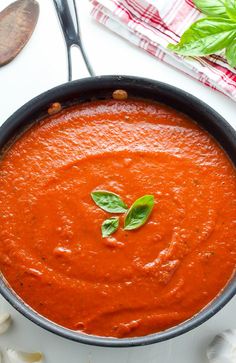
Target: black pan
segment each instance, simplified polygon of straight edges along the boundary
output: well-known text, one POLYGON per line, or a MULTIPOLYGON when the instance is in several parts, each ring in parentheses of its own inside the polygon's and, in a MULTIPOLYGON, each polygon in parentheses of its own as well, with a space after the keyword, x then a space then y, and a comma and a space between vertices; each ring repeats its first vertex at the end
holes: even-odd
MULTIPOLYGON (((103 76, 101 77, 93 77, 67 83, 52 89, 31 100, 12 115, 0 128, 0 147, 1 153, 25 130, 46 116, 49 106, 54 102, 60 102, 64 108, 74 104, 111 98, 114 90, 123 89, 128 92, 129 97, 157 101, 170 106, 188 115, 213 136, 226 152, 236 167, 236 132, 220 115, 207 105, 191 95, 181 90, 166 84, 144 78, 121 76, 103 76)), ((206 321, 222 308, 236 293, 236 274, 221 293, 211 303, 195 316, 181 324, 165 331, 141 337, 120 339, 94 336, 80 333, 59 326, 35 312, 19 298, 5 281, 4 277, 0 278, 0 292, 10 304, 26 317, 41 327, 58 335, 75 341, 92 345, 112 347, 121 347, 140 346, 164 341, 178 336, 191 330, 206 321)), ((69 11, 74 7, 70 9, 66 1, 53 0, 57 6, 61 22, 64 28, 64 33, 69 40, 67 44, 69 48, 74 44, 71 34, 72 24, 69 11)), ((75 32, 76 37, 78 41, 78 32, 75 32)), ((91 67, 88 68, 92 74, 91 67)), ((82 46, 77 41, 77 45, 82 46)))

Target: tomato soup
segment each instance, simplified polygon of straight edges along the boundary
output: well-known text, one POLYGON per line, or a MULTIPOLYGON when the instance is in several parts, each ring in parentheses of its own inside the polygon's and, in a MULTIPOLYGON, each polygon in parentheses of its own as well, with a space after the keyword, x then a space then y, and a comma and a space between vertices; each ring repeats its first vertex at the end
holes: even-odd
POLYGON ((186 116, 164 105, 138 100, 127 99, 99 101, 73 106, 43 120, 26 131, 6 152, 0 163, 0 269, 11 286, 24 301, 40 314, 62 326, 89 334, 121 338, 145 335, 167 329, 191 318, 215 298, 233 275, 236 263, 236 172, 228 157, 212 137, 186 116), (131 206, 135 200, 145 195, 153 195, 154 207, 146 223, 135 230, 123 229, 125 214, 112 214, 99 208, 90 197, 94 190, 105 190, 119 195, 127 206, 131 206), (102 237, 101 226, 104 220, 113 216, 119 216, 120 225, 116 232, 106 237, 102 237))

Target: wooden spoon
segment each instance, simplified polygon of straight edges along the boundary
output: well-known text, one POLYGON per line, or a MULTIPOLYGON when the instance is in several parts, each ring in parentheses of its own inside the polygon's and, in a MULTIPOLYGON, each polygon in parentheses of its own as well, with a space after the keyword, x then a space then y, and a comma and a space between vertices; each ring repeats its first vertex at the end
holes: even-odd
POLYGON ((22 49, 26 44, 30 38, 36 26, 39 14, 39 3, 35 0, 18 0, 10 5, 2 11, 0 13, 0 67, 8 63, 15 58, 22 49))

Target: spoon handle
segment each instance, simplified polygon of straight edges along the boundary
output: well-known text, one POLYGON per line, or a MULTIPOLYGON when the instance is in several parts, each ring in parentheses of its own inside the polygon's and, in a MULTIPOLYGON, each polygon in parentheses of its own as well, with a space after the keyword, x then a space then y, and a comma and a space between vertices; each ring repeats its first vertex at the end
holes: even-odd
POLYGON ((75 0, 54 0, 54 3, 57 13, 65 39, 67 49, 68 63, 68 78, 70 82, 72 79, 72 75, 73 67, 75 67, 74 61, 72 59, 72 47, 76 47, 79 49, 82 56, 88 72, 92 76, 94 76, 94 73, 87 56, 84 50, 80 35, 79 24, 76 5, 75 0))

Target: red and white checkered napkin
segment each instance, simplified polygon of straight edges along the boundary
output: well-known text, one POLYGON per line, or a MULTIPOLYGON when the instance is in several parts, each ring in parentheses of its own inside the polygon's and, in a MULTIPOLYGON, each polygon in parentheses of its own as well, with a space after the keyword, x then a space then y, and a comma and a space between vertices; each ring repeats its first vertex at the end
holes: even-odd
POLYGON ((236 69, 230 68, 222 54, 214 55, 202 58, 197 57, 193 58, 182 57, 167 50, 168 43, 174 43, 178 42, 182 33, 200 16, 200 12, 195 8, 191 0, 90 0, 92 4, 92 16, 99 22, 103 24, 110 29, 153 55, 159 59, 175 67, 197 79, 206 85, 218 90, 222 92, 236 101, 236 69))

